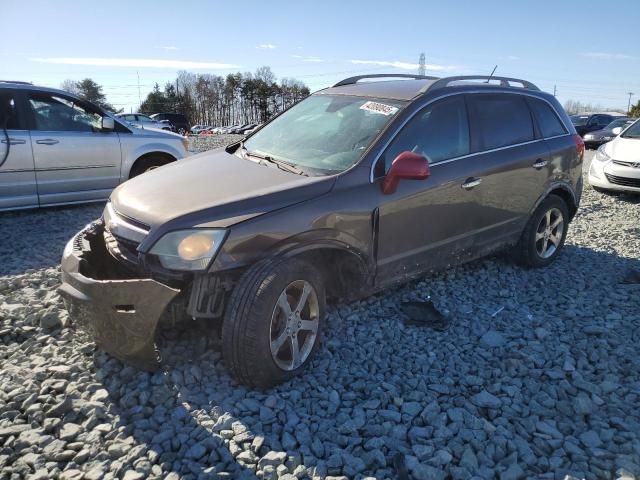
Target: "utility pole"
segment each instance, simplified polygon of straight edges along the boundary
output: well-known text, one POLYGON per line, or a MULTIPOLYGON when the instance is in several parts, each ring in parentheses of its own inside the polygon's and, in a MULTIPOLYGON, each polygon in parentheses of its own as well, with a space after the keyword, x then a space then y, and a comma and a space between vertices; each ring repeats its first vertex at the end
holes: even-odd
POLYGON ((139 105, 138 110, 140 109, 141 105, 141 93, 140 86, 139 71, 137 71, 137 79, 138 93, 139 105))
POLYGON ((629 97, 628 104, 627 113, 631 112, 630 111, 631 101, 632 94, 633 95, 635 94, 632 92, 628 92, 629 97))
POLYGON ((426 75, 426 57, 424 52, 420 54, 419 61, 419 69, 418 74, 423 76, 426 75))
POLYGON ((557 89, 555 84, 554 86, 554 90, 553 94, 555 98, 556 97, 557 89))

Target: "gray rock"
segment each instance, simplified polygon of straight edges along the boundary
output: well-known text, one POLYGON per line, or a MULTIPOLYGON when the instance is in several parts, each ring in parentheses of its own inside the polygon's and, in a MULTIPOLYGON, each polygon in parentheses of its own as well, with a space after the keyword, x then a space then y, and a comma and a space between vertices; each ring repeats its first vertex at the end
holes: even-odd
POLYGON ((275 467, 284 463, 287 458, 287 453, 283 452, 270 451, 261 458, 259 459, 258 463, 258 467, 261 469, 268 465, 275 467))
POLYGON ((482 335, 481 339, 481 343, 486 347, 495 348, 505 346, 506 340, 501 333, 494 330, 489 330, 482 335))
POLYGON ((523 469, 516 463, 514 463, 508 467, 506 471, 502 472, 500 475, 500 480, 519 480, 525 478, 526 475, 523 469))
POLYGON ((481 392, 477 394, 472 397, 472 401, 476 406, 481 407, 487 408, 498 409, 502 405, 502 401, 497 397, 483 389, 481 392))
POLYGON ((596 448, 602 445, 602 442, 597 432, 590 430, 579 435, 579 438, 583 445, 589 448, 596 448))

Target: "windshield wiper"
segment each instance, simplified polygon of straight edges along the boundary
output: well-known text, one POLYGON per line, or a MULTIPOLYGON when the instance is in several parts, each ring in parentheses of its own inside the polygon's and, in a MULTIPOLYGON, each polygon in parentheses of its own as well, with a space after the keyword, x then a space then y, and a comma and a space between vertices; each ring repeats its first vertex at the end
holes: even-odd
POLYGON ((245 155, 260 159, 267 162, 272 163, 281 169, 288 172, 300 175, 307 175, 303 170, 292 164, 284 161, 273 158, 272 156, 260 154, 261 153, 253 152, 248 150, 243 146, 244 151, 245 155))

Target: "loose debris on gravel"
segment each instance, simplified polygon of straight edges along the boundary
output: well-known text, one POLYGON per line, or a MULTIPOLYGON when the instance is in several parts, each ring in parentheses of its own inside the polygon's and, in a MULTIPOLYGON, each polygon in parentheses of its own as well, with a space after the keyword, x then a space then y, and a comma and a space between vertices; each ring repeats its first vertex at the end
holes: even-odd
POLYGON ((325 340, 307 373, 269 392, 250 391, 234 383, 226 373, 218 346, 192 330, 164 344, 165 367, 155 374, 140 372, 98 351, 74 330, 58 295, 59 259, 64 243, 77 229, 100 214, 99 205, 0 215, 0 478, 66 479, 219 478, 359 478, 464 479, 579 478, 596 479, 629 478, 640 475, 640 291, 638 285, 620 283, 628 271, 640 268, 639 203, 634 197, 601 195, 586 187, 581 209, 570 229, 566 248, 557 262, 545 270, 524 270, 499 257, 475 262, 351 304, 330 308, 325 340), (397 308, 402 302, 429 300, 453 319, 447 332, 405 325, 397 308))

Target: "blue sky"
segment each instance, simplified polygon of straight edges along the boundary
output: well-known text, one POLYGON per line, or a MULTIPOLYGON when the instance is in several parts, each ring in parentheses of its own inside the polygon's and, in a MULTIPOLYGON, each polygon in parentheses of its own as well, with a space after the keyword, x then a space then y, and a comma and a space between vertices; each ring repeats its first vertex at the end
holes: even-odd
POLYGON ((224 75, 237 71, 254 71, 258 67, 269 64, 277 77, 293 77, 305 82, 312 90, 323 88, 345 77, 362 73, 416 73, 419 53, 426 52, 427 73, 440 76, 458 74, 488 74, 497 63, 497 74, 526 78, 549 92, 556 86, 559 100, 571 99, 594 103, 610 108, 627 108, 628 92, 635 92, 633 104, 640 98, 640 52, 637 34, 640 23, 640 1, 623 0, 608 4, 601 1, 449 1, 302 1, 171 1, 55 1, 1 0, 3 40, 0 47, 0 79, 24 80, 58 88, 63 80, 90 77, 102 84, 110 102, 130 112, 138 106, 138 75, 142 99, 157 81, 161 85, 174 79, 179 69, 224 75))

